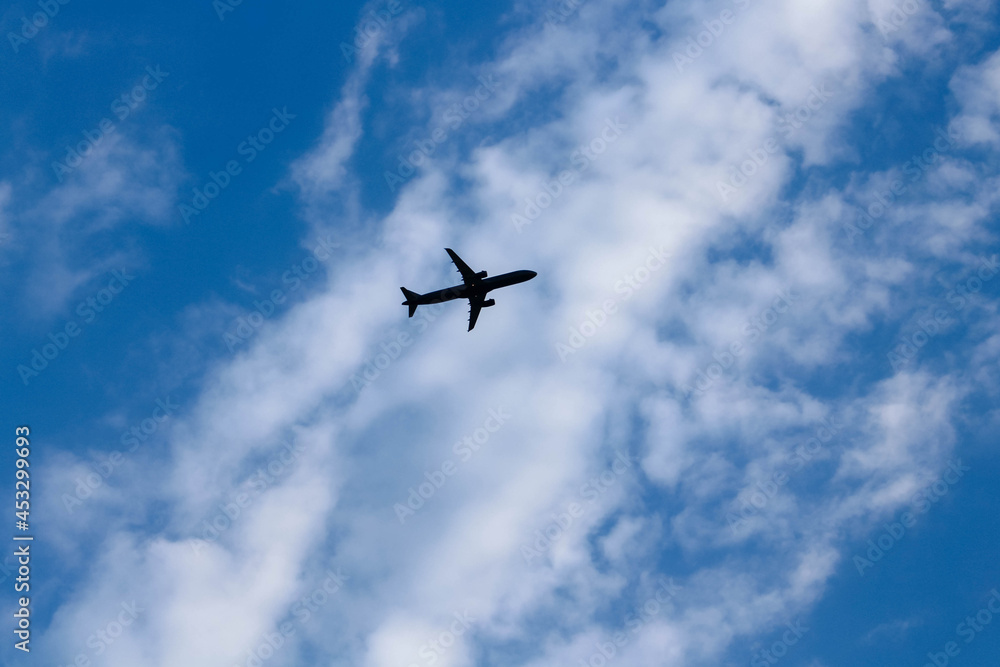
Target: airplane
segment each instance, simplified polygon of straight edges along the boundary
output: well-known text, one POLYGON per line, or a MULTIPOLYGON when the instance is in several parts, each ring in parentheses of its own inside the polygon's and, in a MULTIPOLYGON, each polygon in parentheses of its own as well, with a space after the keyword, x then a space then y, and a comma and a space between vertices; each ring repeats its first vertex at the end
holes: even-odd
POLYGON ((409 317, 413 317, 418 306, 465 298, 469 300, 470 310, 468 332, 474 328, 482 308, 496 305, 494 299, 485 299, 486 294, 495 289, 524 282, 536 277, 537 273, 529 270, 518 270, 487 279, 487 271, 474 272, 451 248, 445 248, 463 278, 463 284, 423 294, 418 294, 404 287, 400 288, 407 300, 401 304, 409 307, 409 317))

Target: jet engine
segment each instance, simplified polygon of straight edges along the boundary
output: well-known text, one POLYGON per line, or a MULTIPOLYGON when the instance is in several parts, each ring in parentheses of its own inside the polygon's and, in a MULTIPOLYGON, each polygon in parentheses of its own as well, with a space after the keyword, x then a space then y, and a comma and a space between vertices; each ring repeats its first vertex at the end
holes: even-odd
POLYGON ((495 299, 490 299, 483 302, 482 307, 487 307, 494 306, 495 304, 495 299))
POLYGON ((487 271, 483 270, 485 271, 481 271, 476 274, 476 277, 481 279, 487 277, 487 271))

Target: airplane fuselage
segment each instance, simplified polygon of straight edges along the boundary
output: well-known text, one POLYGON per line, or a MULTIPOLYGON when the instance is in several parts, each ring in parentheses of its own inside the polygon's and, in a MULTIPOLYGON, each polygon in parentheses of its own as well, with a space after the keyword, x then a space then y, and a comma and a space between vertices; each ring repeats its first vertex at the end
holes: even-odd
POLYGON ((445 302, 456 299, 470 298, 481 298, 492 290, 524 282, 535 277, 538 273, 528 270, 519 270, 491 277, 480 279, 468 284, 463 284, 419 295, 417 302, 422 305, 445 302))

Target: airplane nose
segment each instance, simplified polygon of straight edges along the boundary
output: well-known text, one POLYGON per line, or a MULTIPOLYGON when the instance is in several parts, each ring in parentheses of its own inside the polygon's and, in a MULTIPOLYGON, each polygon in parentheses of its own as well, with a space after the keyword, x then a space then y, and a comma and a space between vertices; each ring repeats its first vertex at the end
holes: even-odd
POLYGON ((537 273, 534 271, 529 271, 526 273, 530 274, 529 277, 529 279, 533 278, 537 276, 537 273))

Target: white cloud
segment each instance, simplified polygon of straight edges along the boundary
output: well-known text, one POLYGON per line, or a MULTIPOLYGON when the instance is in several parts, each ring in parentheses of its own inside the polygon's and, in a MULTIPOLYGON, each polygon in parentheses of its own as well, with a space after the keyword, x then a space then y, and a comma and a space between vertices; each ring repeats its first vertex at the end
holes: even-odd
POLYGON ((29 177, 8 185, 7 198, 9 202, 6 227, 10 236, 9 249, 0 248, 10 261, 16 256, 29 258, 21 279, 27 287, 23 294, 31 303, 29 311, 33 317, 47 317, 58 311, 83 288, 104 273, 125 266, 134 267, 144 262, 139 252, 120 243, 115 250, 105 249, 102 242, 110 231, 129 225, 165 225, 171 222, 176 191, 182 173, 177 152, 176 138, 170 128, 161 128, 146 145, 124 134, 109 134, 96 143, 78 165, 63 174, 60 181, 50 185, 45 182, 53 177, 50 169, 29 169, 29 177), (81 247, 88 248, 87 259, 81 258, 81 247))

